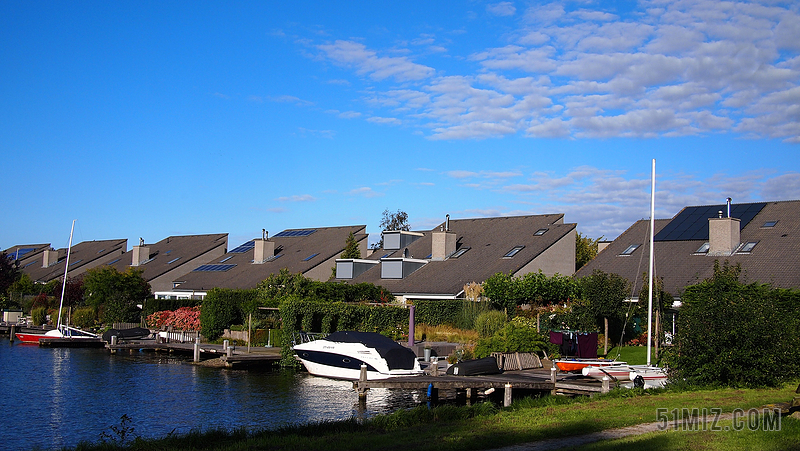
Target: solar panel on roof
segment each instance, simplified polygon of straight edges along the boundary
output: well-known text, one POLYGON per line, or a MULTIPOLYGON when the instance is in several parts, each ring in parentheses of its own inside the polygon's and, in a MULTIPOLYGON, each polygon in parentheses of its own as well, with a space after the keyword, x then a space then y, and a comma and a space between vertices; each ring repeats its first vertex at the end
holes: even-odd
POLYGON ((28 253, 36 249, 34 248, 21 248, 9 254, 8 255, 16 259, 18 259, 28 253))
POLYGON ((230 251, 228 252, 231 253, 244 253, 254 249, 255 245, 254 239, 241 245, 230 251))
POLYGON ((207 265, 202 265, 192 271, 209 272, 222 272, 227 271, 231 269, 237 265, 235 264, 205 264, 207 265))
POLYGON ((276 237, 301 237, 308 236, 317 231, 314 229, 305 229, 303 230, 285 230, 273 236, 276 237))
MULTIPOLYGON (((725 215, 727 211, 727 205, 714 205, 708 206, 686 207, 659 232, 654 236, 654 241, 709 240, 708 219, 718 217, 721 210, 725 215)), ((767 203, 750 203, 746 204, 731 204, 731 217, 740 219, 740 228, 744 228, 763 208, 767 203)))

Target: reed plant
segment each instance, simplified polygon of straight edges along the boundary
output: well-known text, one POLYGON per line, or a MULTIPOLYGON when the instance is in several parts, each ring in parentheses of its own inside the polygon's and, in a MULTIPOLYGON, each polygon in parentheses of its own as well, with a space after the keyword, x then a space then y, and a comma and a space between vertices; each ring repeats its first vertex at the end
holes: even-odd
POLYGON ((479 337, 477 331, 457 328, 446 324, 433 326, 425 324, 419 324, 415 326, 415 341, 442 342, 472 344, 477 343, 479 337))

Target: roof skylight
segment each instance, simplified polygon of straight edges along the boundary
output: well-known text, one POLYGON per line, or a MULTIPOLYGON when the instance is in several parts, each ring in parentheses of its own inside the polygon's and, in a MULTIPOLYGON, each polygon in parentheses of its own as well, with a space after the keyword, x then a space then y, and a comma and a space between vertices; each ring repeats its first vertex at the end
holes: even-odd
POLYGON ((513 257, 522 250, 526 246, 516 246, 513 248, 504 255, 503 258, 511 258, 513 257))
POLYGON ((548 228, 542 228, 538 230, 534 233, 534 236, 540 236, 545 234, 548 230, 548 228))
POLYGON ((468 247, 462 247, 462 248, 453 253, 450 257, 451 258, 458 258, 472 248, 468 247))
POLYGON ((702 246, 695 251, 696 254, 701 254, 708 253, 710 247, 710 243, 709 242, 705 242, 702 246))
POLYGON ((770 221, 766 221, 762 226, 762 228, 770 228, 775 227, 775 225, 779 222, 776 220, 772 220, 770 221))
POLYGON ((618 255, 631 255, 634 251, 640 247, 640 244, 631 244, 622 252, 618 255))
POLYGON ((753 249, 758 243, 758 241, 754 242, 748 242, 744 243, 737 253, 750 253, 753 249))

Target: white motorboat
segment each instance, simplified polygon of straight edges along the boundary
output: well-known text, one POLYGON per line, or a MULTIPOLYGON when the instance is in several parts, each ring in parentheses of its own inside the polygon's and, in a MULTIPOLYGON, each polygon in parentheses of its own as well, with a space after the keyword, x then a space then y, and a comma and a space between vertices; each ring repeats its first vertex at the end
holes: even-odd
POLYGON ((347 331, 339 331, 319 339, 295 345, 294 349, 295 355, 312 375, 336 379, 359 380, 362 364, 366 365, 367 373, 367 380, 376 380, 397 377, 419 375, 423 374, 415 353, 411 350, 378 333, 347 331))

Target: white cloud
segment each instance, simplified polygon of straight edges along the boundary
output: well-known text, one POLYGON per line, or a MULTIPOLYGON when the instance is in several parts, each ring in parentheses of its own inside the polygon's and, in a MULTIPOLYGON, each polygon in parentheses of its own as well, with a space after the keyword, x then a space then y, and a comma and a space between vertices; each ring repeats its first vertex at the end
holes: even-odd
POLYGON ((352 196, 359 196, 368 198, 379 197, 385 195, 382 193, 374 191, 371 187, 361 187, 352 190, 348 193, 352 196))
POLYGON ((338 64, 355 67, 357 72, 362 75, 366 75, 375 80, 381 80, 392 78, 398 81, 415 81, 430 77, 434 74, 434 69, 426 66, 414 63, 405 57, 379 57, 375 51, 367 49, 365 45, 351 41, 338 40, 331 44, 319 45, 318 48, 324 52, 328 58, 338 64))
POLYGON ((284 197, 280 197, 276 200, 283 202, 313 202, 317 200, 316 198, 311 195, 307 194, 301 195, 296 195, 284 197))
POLYGON ((515 14, 516 10, 512 2, 507 1, 494 4, 490 4, 486 6, 486 10, 491 14, 497 16, 512 16, 515 14))
MULTIPOLYGON (((775 138, 800 143, 799 91, 800 73, 800 18, 795 7, 778 2, 770 5, 751 2, 645 2, 627 14, 608 9, 604 5, 547 3, 530 6, 498 45, 490 44, 462 56, 466 61, 455 70, 441 70, 413 62, 413 52, 404 57, 383 56, 360 42, 340 40, 317 47, 328 59, 373 80, 395 82, 395 86, 365 89, 361 100, 373 107, 368 120, 417 125, 416 130, 427 130, 430 140, 482 139, 517 134, 537 138, 628 137, 657 137, 733 133, 750 138, 775 138)), ((516 14, 513 3, 504 2, 487 5, 490 14, 516 14)), ((434 45, 435 37, 426 33, 413 40, 412 51, 434 45)), ((425 61, 436 61, 429 53, 425 61)))

